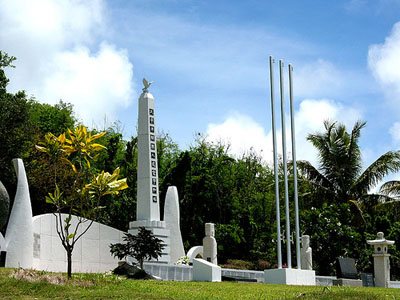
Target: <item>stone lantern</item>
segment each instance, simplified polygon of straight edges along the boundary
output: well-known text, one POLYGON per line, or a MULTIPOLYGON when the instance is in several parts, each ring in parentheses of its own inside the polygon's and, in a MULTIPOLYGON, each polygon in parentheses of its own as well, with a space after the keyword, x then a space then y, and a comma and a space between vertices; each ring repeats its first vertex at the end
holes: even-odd
POLYGON ((388 254, 388 245, 394 245, 395 241, 385 240, 383 232, 377 232, 377 239, 373 240, 367 240, 367 243, 374 246, 374 255, 373 253, 374 261, 374 269, 375 287, 384 287, 388 288, 390 285, 390 254, 388 254))

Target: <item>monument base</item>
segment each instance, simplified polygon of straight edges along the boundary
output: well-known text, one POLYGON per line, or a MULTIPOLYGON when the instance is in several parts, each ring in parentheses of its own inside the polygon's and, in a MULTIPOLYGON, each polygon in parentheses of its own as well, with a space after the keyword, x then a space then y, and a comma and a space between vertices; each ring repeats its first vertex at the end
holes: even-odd
POLYGON ((270 284, 298 285, 316 285, 315 274, 315 270, 305 270, 293 269, 283 268, 281 269, 274 269, 264 270, 264 282, 270 284))
POLYGON ((157 260, 152 260, 149 262, 170 263, 170 231, 166 227, 166 223, 163 221, 154 221, 141 220, 137 221, 129 222, 129 228, 128 233, 135 235, 138 233, 140 227, 144 227, 152 232, 154 236, 162 240, 164 245, 164 250, 163 248, 161 257, 157 260))
POLYGON ((205 260, 203 259, 198 259, 194 258, 193 263, 193 281, 202 281, 217 282, 221 282, 221 267, 205 260))
POLYGON ((341 286, 358 287, 362 287, 362 280, 358 279, 353 279, 341 278, 337 278, 339 279, 334 279, 332 282, 333 286, 341 286))

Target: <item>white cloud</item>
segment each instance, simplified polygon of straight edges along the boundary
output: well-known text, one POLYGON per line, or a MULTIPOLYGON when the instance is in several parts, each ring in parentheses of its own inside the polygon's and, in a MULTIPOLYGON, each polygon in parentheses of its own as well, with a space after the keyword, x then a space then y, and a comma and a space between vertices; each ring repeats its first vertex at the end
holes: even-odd
POLYGON ((316 97, 323 95, 332 95, 336 94, 343 89, 344 81, 347 76, 341 72, 331 63, 322 59, 318 59, 317 61, 305 65, 295 70, 294 88, 298 97, 307 97, 311 96, 316 97))
POLYGON ((271 133, 267 134, 262 126, 256 122, 250 117, 234 111, 222 124, 209 124, 206 133, 207 139, 210 141, 221 142, 229 144, 231 154, 238 156, 252 149, 258 153, 266 152, 267 157, 272 149, 269 144, 269 140, 273 141, 271 133))
POLYGON ((381 84, 388 99, 393 103, 396 108, 400 98, 400 22, 394 25, 391 33, 385 40, 384 44, 377 44, 370 46, 368 54, 368 64, 376 80, 381 84))
POLYGON ((299 63, 297 67, 295 66, 293 75, 294 77, 294 92, 296 97, 305 98, 311 97, 316 98, 323 98, 327 97, 336 99, 340 98, 340 99, 352 97, 354 95, 359 96, 360 93, 367 94, 375 89, 372 84, 368 84, 371 80, 368 75, 357 70, 347 69, 344 67, 339 68, 329 61, 322 59, 318 59, 307 63, 299 63), (344 96, 343 91, 347 91, 344 96))
POLYGON ((0 1, 1 6, 0 15, 0 43, 3 50, 17 57, 15 64, 17 68, 7 70, 7 74, 11 80, 9 88, 14 92, 23 88, 30 95, 34 95, 39 102, 55 103, 60 99, 74 104, 76 113, 86 124, 91 125, 93 121, 100 124, 106 113, 108 117, 115 117, 116 112, 129 104, 133 97, 133 67, 128 58, 126 50, 118 49, 113 45, 102 40, 108 25, 105 16, 106 5, 102 0, 85 1, 81 0, 31 0, 0 1))
POLYGON ((392 139, 395 144, 400 144, 400 122, 395 122, 392 126, 389 131, 391 135, 392 139))
MULTIPOLYGON (((300 102, 299 110, 295 112, 296 141, 297 159, 307 160, 316 166, 317 160, 317 154, 312 144, 306 141, 306 137, 309 133, 313 133, 319 131, 323 132, 323 121, 327 119, 337 120, 343 123, 350 129, 356 120, 360 119, 361 113, 357 110, 350 107, 346 107, 341 104, 334 101, 323 99, 317 100, 311 99, 307 99, 300 102)), ((207 130, 207 137, 209 141, 222 141, 230 144, 230 153, 236 157, 251 149, 262 155, 265 160, 271 162, 272 160, 272 131, 266 132, 262 126, 249 117, 238 112, 233 112, 223 123, 217 124, 209 124, 207 130)), ((287 154, 291 153, 290 132, 290 121, 289 116, 286 116, 287 123, 286 127, 287 149, 287 154)), ((281 130, 279 129, 277 133, 278 152, 281 153, 281 130)), ((280 118, 276 118, 277 128, 280 128, 280 118)))
POLYGON ((117 50, 112 46, 104 42, 100 47, 98 54, 91 55, 88 48, 84 47, 78 47, 72 51, 59 53, 54 58, 52 72, 44 79, 43 86, 43 91, 38 93, 43 95, 43 100, 50 103, 56 101, 61 94, 64 101, 74 104, 78 116, 85 120, 93 119, 97 121, 102 120, 105 114, 109 117, 115 117, 114 112, 117 108, 128 106, 132 95, 132 90, 130 81, 133 75, 132 69, 132 65, 129 61, 126 51, 117 50))
POLYGON ((351 0, 344 5, 345 9, 352 12, 357 11, 358 11, 364 8, 367 3, 367 1, 365 0, 351 0))

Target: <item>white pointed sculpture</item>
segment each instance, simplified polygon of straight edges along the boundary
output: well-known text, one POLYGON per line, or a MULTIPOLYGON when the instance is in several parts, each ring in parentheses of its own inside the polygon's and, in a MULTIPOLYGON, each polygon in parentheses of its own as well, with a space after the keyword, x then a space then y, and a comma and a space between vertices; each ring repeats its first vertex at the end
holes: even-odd
POLYGON ((165 199, 164 212, 164 220, 166 223, 166 229, 170 229, 170 263, 172 264, 176 263, 179 258, 185 255, 181 233, 180 228, 180 217, 179 200, 177 188, 174 186, 169 186, 166 195, 165 199))
POLYGON ((27 179, 23 162, 21 159, 13 159, 14 166, 17 178, 17 189, 14 202, 6 232, 5 238, 7 253, 5 267, 13 267, 32 268, 33 260, 33 237, 32 214, 31 204, 27 179))

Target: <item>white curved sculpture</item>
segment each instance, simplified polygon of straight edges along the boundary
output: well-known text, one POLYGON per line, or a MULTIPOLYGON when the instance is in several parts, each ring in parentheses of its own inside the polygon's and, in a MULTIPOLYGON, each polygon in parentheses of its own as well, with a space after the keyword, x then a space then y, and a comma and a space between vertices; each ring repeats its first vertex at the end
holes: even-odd
POLYGON ((164 212, 164 220, 166 224, 166 228, 170 230, 170 264, 176 263, 179 258, 185 255, 183 243, 180 228, 180 219, 179 200, 177 188, 174 186, 170 186, 167 191, 165 199, 164 212))
POLYGON ((197 255, 201 255, 199 256, 203 257, 203 246, 196 246, 191 248, 190 248, 186 256, 189 258, 189 263, 193 263, 194 257, 195 259, 197 255))
POLYGON ((32 213, 28 182, 26 176, 24 165, 22 159, 13 159, 14 166, 17 178, 17 189, 13 206, 11 212, 9 221, 6 232, 5 239, 7 253, 5 267, 13 267, 32 268, 33 258, 33 238, 32 217, 32 213))

